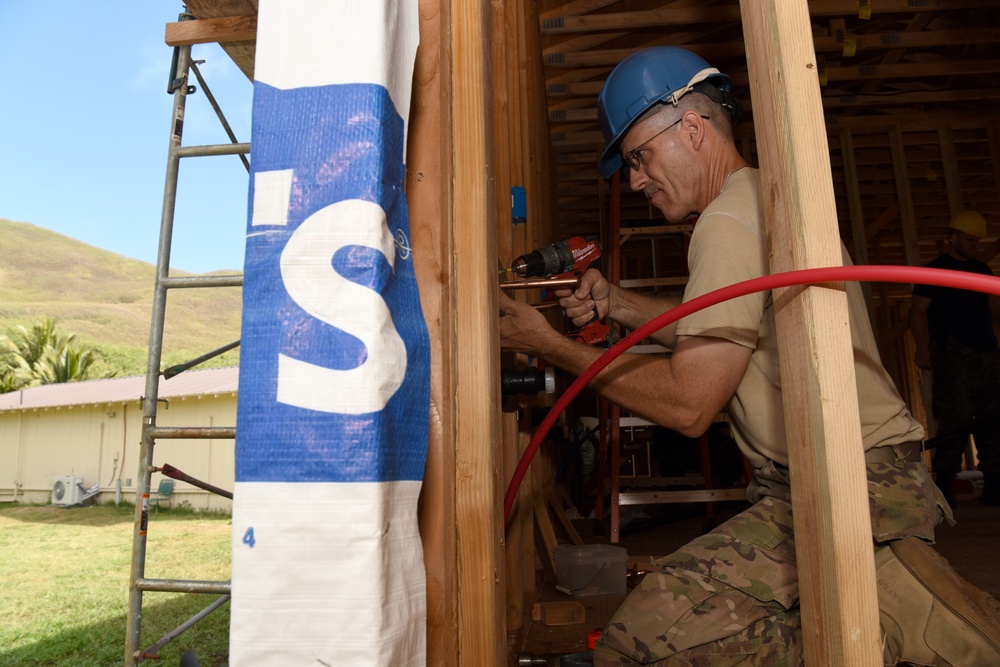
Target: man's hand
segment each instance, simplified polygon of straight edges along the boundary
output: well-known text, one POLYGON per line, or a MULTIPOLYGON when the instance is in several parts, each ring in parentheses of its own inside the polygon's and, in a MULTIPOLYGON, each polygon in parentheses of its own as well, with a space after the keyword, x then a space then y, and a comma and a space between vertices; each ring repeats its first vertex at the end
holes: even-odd
POLYGON ((544 315, 530 305, 514 300, 501 289, 499 297, 499 306, 501 315, 499 321, 500 345, 502 349, 511 351, 537 355, 542 341, 547 334, 556 332, 550 325, 544 315))
POLYGON ((596 318, 603 319, 610 311, 611 285, 597 269, 588 269, 584 274, 575 290, 562 289, 554 291, 566 316, 570 318, 576 327, 581 327, 596 318), (593 314, 596 307, 598 315, 593 314))

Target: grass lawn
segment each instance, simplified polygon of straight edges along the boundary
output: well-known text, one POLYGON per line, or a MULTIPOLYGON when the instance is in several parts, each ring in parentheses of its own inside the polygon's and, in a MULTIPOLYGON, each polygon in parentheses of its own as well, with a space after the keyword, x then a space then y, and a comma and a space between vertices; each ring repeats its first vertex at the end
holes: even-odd
MULTIPOLYGON (((132 552, 134 506, 125 504, 72 508, 49 506, 28 506, 0 503, 0 589, 3 601, 0 616, 0 665, 7 667, 104 667, 124 664, 129 572, 132 552)), ((165 508, 150 514, 145 575, 150 578, 229 580, 231 517, 165 508)), ((229 604, 225 604, 160 650, 161 661, 149 663, 175 667, 186 650, 194 650, 203 667, 217 667, 228 663, 229 604)), ((146 648, 219 597, 211 594, 148 593, 144 593, 141 648, 146 648)))

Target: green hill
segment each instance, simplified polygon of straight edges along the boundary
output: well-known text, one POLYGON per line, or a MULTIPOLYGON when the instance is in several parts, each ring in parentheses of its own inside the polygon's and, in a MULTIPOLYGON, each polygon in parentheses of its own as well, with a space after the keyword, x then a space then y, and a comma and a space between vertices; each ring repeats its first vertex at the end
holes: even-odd
MULTIPOLYGON (((103 360, 98 371, 113 370, 119 375, 143 375, 146 371, 155 271, 154 265, 106 251, 31 224, 0 219, 0 333, 20 325, 30 325, 45 317, 53 318, 61 335, 76 334, 78 340, 99 348, 103 360)), ((162 368, 189 360, 240 338, 241 292, 239 288, 170 289, 167 297, 162 368)), ((233 365, 238 362, 238 347, 200 366, 204 368, 233 365)), ((195 275, 171 269, 171 276, 195 275)))

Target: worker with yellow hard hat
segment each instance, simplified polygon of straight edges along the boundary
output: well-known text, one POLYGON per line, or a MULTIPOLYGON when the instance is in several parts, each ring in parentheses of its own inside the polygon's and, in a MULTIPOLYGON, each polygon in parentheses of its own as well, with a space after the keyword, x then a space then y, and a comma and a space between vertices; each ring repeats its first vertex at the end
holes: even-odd
MULTIPOLYGON (((934 445, 932 463, 937 483, 953 507, 957 506, 953 488, 954 479, 961 470, 963 455, 971 433, 978 452, 978 467, 985 476, 981 501, 988 505, 1000 505, 1000 415, 996 412, 1000 404, 1000 354, 993 328, 1000 324, 1000 297, 979 292, 929 285, 916 285, 913 290, 910 323, 916 346, 915 362, 920 369, 932 371, 932 411, 937 423, 936 435, 928 443, 934 445)), ((929 267, 992 275, 991 267, 977 258, 980 241, 988 234, 986 219, 976 211, 966 210, 953 215, 948 226, 949 246, 947 251, 929 263, 929 267)))

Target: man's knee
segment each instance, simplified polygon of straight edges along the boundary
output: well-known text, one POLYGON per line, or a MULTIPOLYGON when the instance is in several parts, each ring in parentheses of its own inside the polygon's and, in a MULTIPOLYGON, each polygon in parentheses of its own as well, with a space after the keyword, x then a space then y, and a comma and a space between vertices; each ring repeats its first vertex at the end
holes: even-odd
POLYGON ((802 644, 799 612, 797 608, 790 610, 781 610, 774 614, 759 618, 734 634, 697 645, 668 653, 641 653, 624 648, 614 641, 608 642, 603 634, 594 653, 594 664, 598 667, 617 667, 643 665, 666 667, 734 667, 750 664, 769 667, 787 666, 792 667, 802 664, 802 644))

